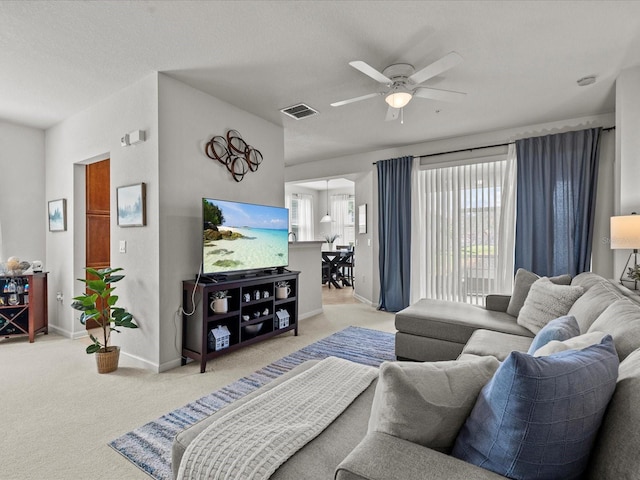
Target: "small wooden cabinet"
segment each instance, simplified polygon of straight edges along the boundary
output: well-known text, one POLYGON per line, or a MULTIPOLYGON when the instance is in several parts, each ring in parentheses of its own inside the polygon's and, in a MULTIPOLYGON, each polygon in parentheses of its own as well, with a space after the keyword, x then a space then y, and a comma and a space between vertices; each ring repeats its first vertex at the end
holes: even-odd
POLYGON ((12 275, 0 275, 0 338, 24 335, 28 336, 29 342, 33 343, 37 333, 48 333, 47 284, 47 273, 33 273, 35 274, 12 275))
POLYGON ((227 353, 292 330, 297 337, 298 331, 298 300, 299 272, 286 272, 284 273, 262 274, 248 278, 220 281, 216 283, 197 283, 193 280, 183 282, 182 365, 185 365, 188 358, 199 361, 201 374, 205 371, 207 361, 227 353), (213 309, 214 292, 228 291, 228 309, 226 313, 216 313, 213 309), (219 327, 224 327, 216 331, 217 336, 226 327, 229 333, 228 346, 217 350, 215 341, 210 344, 209 339, 210 332, 219 327), (286 282, 289 288, 287 298, 276 298, 276 286, 278 282, 286 282))

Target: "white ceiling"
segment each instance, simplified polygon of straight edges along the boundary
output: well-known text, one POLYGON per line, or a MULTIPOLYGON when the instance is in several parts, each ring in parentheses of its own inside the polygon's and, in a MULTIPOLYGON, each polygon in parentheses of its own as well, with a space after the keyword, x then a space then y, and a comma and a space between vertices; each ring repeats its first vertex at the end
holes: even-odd
POLYGON ((14 1, 0 0, 0 119, 45 129, 158 70, 285 128, 285 163, 291 164, 437 139, 604 113, 614 111, 615 78, 623 68, 640 65, 640 1, 320 1, 14 1), (451 51, 459 52, 465 62, 428 82, 433 87, 468 92, 464 102, 454 104, 415 98, 404 110, 404 122, 385 122, 386 105, 382 96, 337 108, 329 107, 332 102, 377 91, 380 85, 348 65, 348 61, 361 60, 380 70, 392 63, 404 62, 422 68, 451 51), (298 121, 284 116, 279 109, 302 101, 320 111, 320 116, 298 121), (587 75, 598 76, 595 85, 578 87, 575 80, 587 75))

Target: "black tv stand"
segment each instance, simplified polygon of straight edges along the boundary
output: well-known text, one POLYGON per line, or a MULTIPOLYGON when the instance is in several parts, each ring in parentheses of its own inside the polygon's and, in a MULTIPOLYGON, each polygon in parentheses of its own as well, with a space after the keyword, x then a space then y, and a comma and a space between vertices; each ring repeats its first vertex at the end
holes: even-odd
MULTIPOLYGON (((202 284, 214 284, 230 280, 229 276, 222 274, 204 274, 200 276, 198 282, 202 284)), ((198 279, 197 275, 195 279, 198 279)))
MULTIPOLYGON (((291 271, 278 275, 272 271, 269 275, 258 270, 253 278, 229 278, 206 284, 202 281, 188 280, 183 282, 182 349, 182 366, 190 359, 200 362, 200 373, 205 371, 207 361, 222 355, 290 331, 298 335, 298 314, 299 272, 291 271), (210 344, 208 340, 209 333, 220 325, 229 331, 229 345, 222 348, 210 344), (216 294, 221 291, 226 291, 228 298, 228 307, 225 313, 212 310, 216 294), (282 281, 289 287, 284 293, 278 290, 282 281), (183 312, 195 312, 190 316, 183 312)), ((211 280, 211 274, 207 278, 211 280)))

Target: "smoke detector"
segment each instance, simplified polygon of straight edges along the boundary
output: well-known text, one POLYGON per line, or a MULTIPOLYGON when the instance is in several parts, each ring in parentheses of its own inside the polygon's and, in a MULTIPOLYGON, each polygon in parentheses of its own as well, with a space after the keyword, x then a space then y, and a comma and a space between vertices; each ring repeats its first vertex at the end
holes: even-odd
POLYGON ((578 86, 582 86, 581 87, 590 85, 596 82, 596 77, 594 76, 586 76, 581 78, 577 81, 578 86))

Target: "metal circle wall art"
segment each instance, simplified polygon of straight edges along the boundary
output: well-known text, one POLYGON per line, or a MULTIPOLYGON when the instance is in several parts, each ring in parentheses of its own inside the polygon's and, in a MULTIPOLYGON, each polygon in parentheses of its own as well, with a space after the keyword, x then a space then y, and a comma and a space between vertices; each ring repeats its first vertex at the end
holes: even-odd
POLYGON ((214 136, 205 146, 205 152, 208 157, 225 165, 235 181, 240 182, 248 172, 256 172, 263 159, 261 152, 246 143, 239 132, 235 130, 229 130, 225 136, 214 136))

